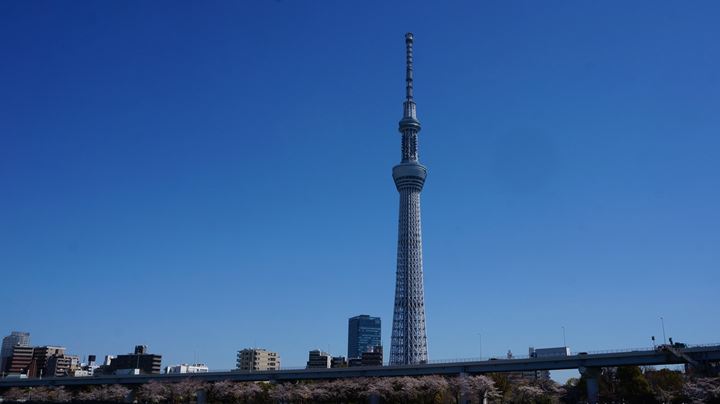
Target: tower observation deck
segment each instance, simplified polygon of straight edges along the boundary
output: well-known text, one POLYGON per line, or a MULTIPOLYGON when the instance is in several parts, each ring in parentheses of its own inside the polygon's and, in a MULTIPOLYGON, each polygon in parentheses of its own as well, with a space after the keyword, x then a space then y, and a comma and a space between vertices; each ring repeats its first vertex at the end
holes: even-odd
POLYGON ((399 130, 401 134, 401 162, 393 168, 392 176, 400 196, 397 259, 396 284, 390 356, 390 365, 416 364, 424 363, 428 360, 425 318, 421 225, 420 214, 420 196, 428 170, 418 161, 418 133, 421 127, 416 115, 416 105, 413 98, 413 34, 408 32, 405 36, 406 48, 406 98, 403 104, 403 116, 399 123, 399 130))

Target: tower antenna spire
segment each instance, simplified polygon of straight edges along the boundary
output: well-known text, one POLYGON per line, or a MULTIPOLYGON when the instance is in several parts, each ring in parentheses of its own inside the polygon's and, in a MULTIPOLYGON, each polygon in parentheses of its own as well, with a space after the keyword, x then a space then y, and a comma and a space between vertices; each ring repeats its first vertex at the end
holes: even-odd
POLYGON ((413 101, 413 34, 409 32, 405 34, 406 50, 406 101, 413 101))

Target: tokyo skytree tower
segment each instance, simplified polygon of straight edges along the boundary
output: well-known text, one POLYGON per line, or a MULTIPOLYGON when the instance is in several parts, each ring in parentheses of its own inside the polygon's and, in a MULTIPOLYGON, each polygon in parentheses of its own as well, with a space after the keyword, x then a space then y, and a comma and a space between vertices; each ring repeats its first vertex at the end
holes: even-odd
POLYGON ((408 32, 405 36, 406 48, 406 99, 403 104, 404 114, 399 123, 399 130, 402 135, 402 161, 393 168, 393 178, 400 197, 397 260, 396 285, 390 357, 390 365, 397 365, 424 363, 428 361, 424 298, 421 224, 420 217, 420 193, 423 187, 427 173, 426 168, 418 162, 418 133, 422 127, 416 117, 416 105, 413 99, 413 34, 408 32))

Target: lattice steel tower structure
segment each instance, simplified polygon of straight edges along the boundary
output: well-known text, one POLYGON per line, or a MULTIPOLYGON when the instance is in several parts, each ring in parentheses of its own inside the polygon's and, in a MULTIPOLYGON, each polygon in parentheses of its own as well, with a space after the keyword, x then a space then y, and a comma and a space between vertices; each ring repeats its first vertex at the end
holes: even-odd
POLYGON ((402 135, 402 162, 395 166, 392 173, 395 184, 400 196, 397 261, 395 300, 391 341, 390 364, 394 365, 423 363, 428 361, 425 318, 420 210, 420 193, 423 187, 427 173, 426 168, 418 162, 418 133, 421 127, 416 115, 416 105, 413 99, 413 34, 408 32, 405 36, 406 48, 406 98, 403 104, 404 114, 399 123, 399 130, 402 135))

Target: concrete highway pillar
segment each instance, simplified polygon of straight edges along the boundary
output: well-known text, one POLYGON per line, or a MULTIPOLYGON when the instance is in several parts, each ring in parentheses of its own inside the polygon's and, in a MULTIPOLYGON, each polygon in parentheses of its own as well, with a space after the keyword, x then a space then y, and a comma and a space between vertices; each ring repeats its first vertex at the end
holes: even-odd
MULTIPOLYGON (((460 404, 470 404, 470 398, 467 390, 461 388, 458 392, 458 398, 457 403, 460 404)), ((456 377, 461 378, 467 378, 467 373, 463 372, 456 377)))
POLYGON ((196 404, 206 404, 207 400, 207 393, 205 389, 201 389, 196 392, 196 404))
POLYGON ((599 377, 601 374, 601 368, 580 367, 579 369, 580 373, 586 378, 587 393, 588 404, 597 404, 599 401, 599 377))

